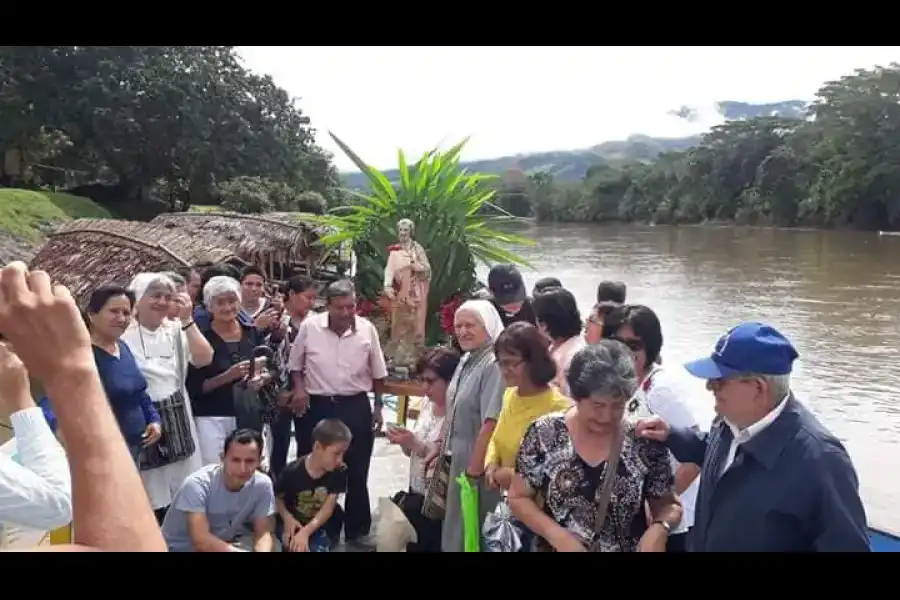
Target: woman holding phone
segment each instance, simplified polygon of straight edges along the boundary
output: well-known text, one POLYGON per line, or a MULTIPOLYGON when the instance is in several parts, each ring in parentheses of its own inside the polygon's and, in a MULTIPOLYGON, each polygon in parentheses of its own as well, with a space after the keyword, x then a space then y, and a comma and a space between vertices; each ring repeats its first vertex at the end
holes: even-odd
POLYGON ((429 460, 437 451, 446 412, 446 397, 447 387, 460 361, 460 354, 454 349, 447 346, 430 349, 419 362, 416 370, 426 387, 427 396, 423 401, 413 430, 394 425, 387 425, 387 436, 389 441, 400 446, 405 454, 410 457, 410 473, 409 488, 407 492, 398 492, 392 499, 402 510, 416 531, 419 542, 407 545, 407 552, 440 552, 442 522, 424 517, 422 513, 424 498, 429 478, 433 473, 434 461, 429 460))
MULTIPOLYGON (((202 464, 206 465, 218 463, 225 439, 237 426, 233 386, 247 378, 250 373, 250 361, 254 349, 262 343, 261 335, 254 326, 243 323, 239 318, 241 307, 241 287, 236 279, 225 276, 215 276, 205 284, 202 292, 204 304, 212 318, 209 324, 197 324, 213 349, 213 359, 209 365, 202 367, 188 366, 187 387, 195 419, 202 464)), ((250 383, 253 389, 259 389, 269 375, 263 374, 250 383)), ((254 369, 255 373, 260 374, 261 370, 254 369)))

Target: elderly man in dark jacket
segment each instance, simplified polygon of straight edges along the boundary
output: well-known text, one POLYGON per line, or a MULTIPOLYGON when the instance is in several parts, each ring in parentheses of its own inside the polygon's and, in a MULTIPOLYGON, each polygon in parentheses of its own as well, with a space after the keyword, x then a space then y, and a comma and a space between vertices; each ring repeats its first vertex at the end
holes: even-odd
POLYGON ((783 552, 870 551, 866 517, 858 489, 858 478, 845 448, 790 391, 790 373, 798 352, 778 330, 761 323, 744 323, 721 336, 711 356, 685 365, 690 373, 707 381, 707 388, 715 394, 717 416, 709 433, 669 427, 658 418, 643 421, 636 426, 638 435, 665 442, 679 462, 702 464, 695 522, 688 541, 689 550, 697 552, 743 551, 783 552))

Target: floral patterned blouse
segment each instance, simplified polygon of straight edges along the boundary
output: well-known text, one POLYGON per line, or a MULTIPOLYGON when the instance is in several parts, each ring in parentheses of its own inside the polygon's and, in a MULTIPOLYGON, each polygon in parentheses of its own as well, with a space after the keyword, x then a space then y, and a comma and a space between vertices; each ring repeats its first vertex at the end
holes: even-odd
MULTIPOLYGON (((606 517, 600 535, 595 534, 596 497, 601 487, 606 463, 595 466, 588 464, 576 452, 562 412, 539 417, 527 430, 517 458, 516 471, 543 500, 545 512, 586 547, 598 552, 634 552, 646 528, 644 502, 648 499, 662 497, 672 489, 674 478, 666 447, 658 442, 634 437, 634 424, 626 424, 622 451, 606 517)), ((547 549, 547 542, 540 540, 541 549, 547 549)))

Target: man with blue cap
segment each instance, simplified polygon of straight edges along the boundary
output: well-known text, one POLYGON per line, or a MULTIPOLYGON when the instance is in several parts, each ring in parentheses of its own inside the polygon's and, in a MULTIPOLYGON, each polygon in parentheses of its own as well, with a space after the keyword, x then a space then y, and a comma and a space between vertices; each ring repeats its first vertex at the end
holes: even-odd
POLYGON ((707 380, 707 388, 714 393, 717 415, 709 433, 670 427, 658 417, 638 422, 636 434, 665 443, 679 462, 702 464, 695 519, 688 543, 690 552, 746 551, 781 552, 870 551, 865 511, 859 495, 857 474, 844 447, 790 391, 790 374, 798 353, 788 339, 770 325, 751 321, 733 328, 719 339, 711 356, 684 365, 692 375, 707 380))

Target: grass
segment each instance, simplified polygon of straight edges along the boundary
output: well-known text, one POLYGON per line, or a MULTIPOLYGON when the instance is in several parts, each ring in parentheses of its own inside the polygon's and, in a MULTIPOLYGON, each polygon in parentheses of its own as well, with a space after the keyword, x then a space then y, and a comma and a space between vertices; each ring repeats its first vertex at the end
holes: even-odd
POLYGON ((113 216, 109 211, 89 199, 63 193, 18 189, 0 188, 0 229, 30 241, 37 241, 42 237, 37 227, 40 223, 67 221, 82 218, 112 218, 113 216))

